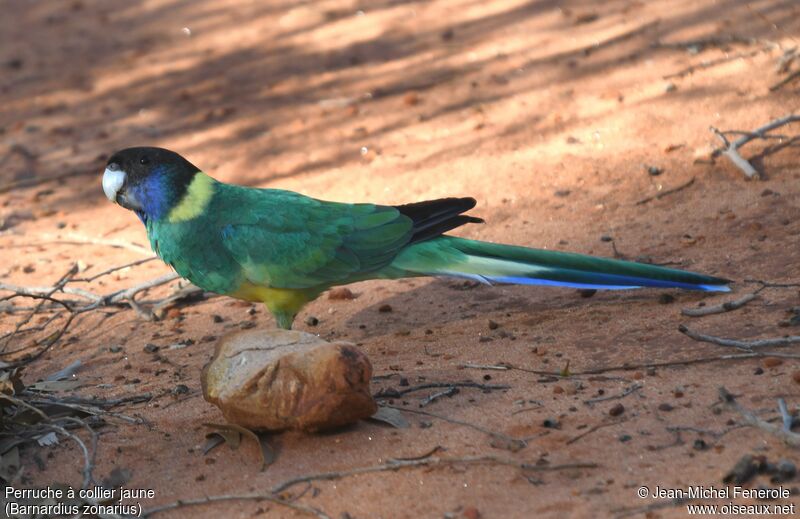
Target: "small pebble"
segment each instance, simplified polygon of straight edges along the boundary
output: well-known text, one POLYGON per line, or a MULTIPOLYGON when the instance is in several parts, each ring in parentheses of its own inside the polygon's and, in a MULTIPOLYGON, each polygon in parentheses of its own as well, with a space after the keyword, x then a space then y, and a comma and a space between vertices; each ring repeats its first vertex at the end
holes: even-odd
POLYGON ((481 519, 482 516, 478 510, 474 507, 468 507, 464 509, 463 513, 463 517, 466 519, 481 519))
POLYGON ((490 330, 494 330, 498 328, 499 326, 500 325, 496 322, 490 319, 489 321, 488 319, 488 327, 490 330))
POLYGON ((345 287, 340 287, 332 289, 328 292, 328 300, 351 300, 355 298, 355 296, 351 290, 345 287))
POLYGON ((212 318, 213 322, 216 323, 222 323, 224 320, 221 316, 217 315, 213 315, 212 318))
POLYGON ((763 360, 763 365, 766 367, 776 367, 782 364, 783 364, 783 360, 779 358, 775 357, 768 357, 763 360))
POLYGON ((403 98, 403 103, 408 106, 414 106, 420 103, 420 98, 418 93, 412 91, 405 94, 403 98))
POLYGON ((112 353, 117 353, 121 351, 122 351, 122 347, 119 345, 114 345, 109 347, 109 351, 112 353))
POLYGON ((625 409, 623 405, 621 403, 617 403, 609 409, 609 415, 612 416, 619 416, 624 413, 625 409))
POLYGON ((381 305, 378 310, 382 313, 388 313, 393 311, 392 306, 388 304, 383 304, 385 305, 381 305))
POLYGON ((624 443, 630 441, 632 438, 632 436, 628 434, 622 434, 618 436, 618 439, 619 441, 624 443))
POLYGON ((543 420, 543 427, 553 429, 561 429, 561 425, 557 420, 550 418, 543 420))
POLYGON ((184 384, 178 384, 170 391, 174 395, 178 395, 185 394, 189 393, 189 387, 184 384))
POLYGON ((693 448, 696 450, 702 451, 707 449, 708 447, 707 443, 704 440, 700 439, 696 439, 693 444, 693 448))
POLYGON ((663 403, 658 406, 659 411, 669 412, 673 410, 674 408, 671 404, 667 403, 663 403))
POLYGON ((556 384, 553 388, 553 393, 556 394, 560 394, 564 392, 564 390, 561 386, 557 385, 556 384))
POLYGON ((647 166, 646 169, 649 175, 654 176, 658 176, 662 174, 663 173, 663 169, 656 166, 647 166))
POLYGON ((764 372, 763 368, 759 367, 756 367, 754 371, 754 375, 762 375, 764 372))
POLYGON ((654 367, 648 367, 646 370, 646 374, 649 376, 655 376, 656 374, 656 368, 654 367))
POLYGON ((154 353, 159 351, 160 347, 156 345, 149 343, 145 345, 144 350, 145 352, 150 353, 154 353))

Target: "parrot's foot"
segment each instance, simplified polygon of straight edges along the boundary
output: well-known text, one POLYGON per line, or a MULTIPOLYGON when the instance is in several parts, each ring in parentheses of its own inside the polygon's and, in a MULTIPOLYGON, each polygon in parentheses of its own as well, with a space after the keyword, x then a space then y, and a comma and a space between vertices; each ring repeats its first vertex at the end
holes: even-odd
POLYGON ((273 313, 276 320, 278 327, 285 330, 291 330, 296 314, 291 314, 280 312, 273 313))

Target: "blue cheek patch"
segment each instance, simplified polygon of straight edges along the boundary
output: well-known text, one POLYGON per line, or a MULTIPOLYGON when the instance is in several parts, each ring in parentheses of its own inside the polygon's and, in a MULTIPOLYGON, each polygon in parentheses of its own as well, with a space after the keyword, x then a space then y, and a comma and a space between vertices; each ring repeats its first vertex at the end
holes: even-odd
POLYGON ((133 197, 142 205, 142 211, 137 211, 137 215, 144 221, 149 220, 158 220, 165 216, 169 210, 170 206, 170 194, 165 184, 166 179, 162 168, 156 168, 139 184, 130 188, 133 197))

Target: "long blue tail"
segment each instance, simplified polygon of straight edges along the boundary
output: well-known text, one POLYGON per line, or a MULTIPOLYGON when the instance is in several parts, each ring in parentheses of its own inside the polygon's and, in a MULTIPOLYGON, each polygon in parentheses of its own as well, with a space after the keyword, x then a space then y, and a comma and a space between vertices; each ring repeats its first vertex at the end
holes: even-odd
POLYGON ((400 253, 391 266, 392 270, 399 269, 409 275, 442 275, 469 278, 488 283, 501 283, 554 286, 588 289, 627 289, 648 287, 727 292, 729 280, 712 276, 640 263, 562 252, 543 250, 442 236, 434 239, 414 244, 400 253))

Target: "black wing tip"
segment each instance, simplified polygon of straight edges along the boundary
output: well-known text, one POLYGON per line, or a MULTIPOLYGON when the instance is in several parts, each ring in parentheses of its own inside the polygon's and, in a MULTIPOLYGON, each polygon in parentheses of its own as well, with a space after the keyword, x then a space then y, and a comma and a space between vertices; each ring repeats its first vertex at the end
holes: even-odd
POLYGON ((477 204, 477 200, 472 197, 450 197, 395 206, 393 207, 413 221, 413 230, 412 243, 433 238, 455 228, 468 223, 484 223, 483 219, 477 217, 461 214, 474 208, 477 204))

